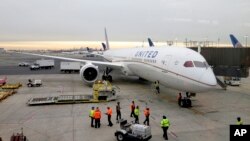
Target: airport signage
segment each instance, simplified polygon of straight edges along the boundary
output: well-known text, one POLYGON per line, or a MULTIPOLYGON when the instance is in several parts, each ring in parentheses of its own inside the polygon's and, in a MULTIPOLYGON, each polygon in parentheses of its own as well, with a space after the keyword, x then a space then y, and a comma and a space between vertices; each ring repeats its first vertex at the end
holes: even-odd
POLYGON ((250 137, 250 125, 230 125, 230 141, 249 141, 250 137))

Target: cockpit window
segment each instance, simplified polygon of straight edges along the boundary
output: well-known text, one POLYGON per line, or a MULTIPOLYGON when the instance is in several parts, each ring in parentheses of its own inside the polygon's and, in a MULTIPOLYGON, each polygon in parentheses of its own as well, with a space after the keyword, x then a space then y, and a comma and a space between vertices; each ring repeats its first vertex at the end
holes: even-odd
POLYGON ((204 62, 204 63, 207 69, 208 67, 209 69, 209 64, 206 62, 204 62))
POLYGON ((208 67, 206 62, 194 61, 193 60, 195 67, 202 68, 207 68, 208 67))
POLYGON ((184 63, 184 67, 194 67, 194 66, 192 61, 187 61, 184 63))

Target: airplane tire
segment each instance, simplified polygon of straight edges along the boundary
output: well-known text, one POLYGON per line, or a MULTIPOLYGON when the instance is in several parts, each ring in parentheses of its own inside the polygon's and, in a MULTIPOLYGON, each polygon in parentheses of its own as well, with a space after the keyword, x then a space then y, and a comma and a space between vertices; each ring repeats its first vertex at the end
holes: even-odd
POLYGON ((184 107, 184 99, 181 99, 180 106, 183 107, 184 107))
POLYGON ((188 99, 186 100, 187 106, 188 107, 192 107, 192 103, 190 99, 188 99))
POLYGON ((181 106, 182 107, 187 108, 192 107, 192 103, 190 99, 182 99, 180 104, 181 106))

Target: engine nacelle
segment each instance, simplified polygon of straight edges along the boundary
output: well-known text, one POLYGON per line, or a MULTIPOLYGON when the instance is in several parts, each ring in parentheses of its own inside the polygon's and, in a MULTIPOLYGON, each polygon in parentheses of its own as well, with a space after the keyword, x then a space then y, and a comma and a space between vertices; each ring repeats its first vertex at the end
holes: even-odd
POLYGON ((84 82, 89 83, 93 83, 97 80, 99 73, 99 71, 98 66, 96 66, 90 63, 85 64, 81 69, 80 72, 80 76, 84 82))

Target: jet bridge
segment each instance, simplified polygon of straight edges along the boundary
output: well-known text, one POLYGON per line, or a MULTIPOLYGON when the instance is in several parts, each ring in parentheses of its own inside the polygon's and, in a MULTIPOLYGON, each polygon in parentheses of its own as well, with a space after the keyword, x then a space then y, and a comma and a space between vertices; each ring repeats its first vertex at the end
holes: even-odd
MULTIPOLYGON (((201 53, 207 61, 209 65, 211 65, 216 76, 222 76, 241 77, 245 77, 245 78, 249 76, 250 58, 250 48, 239 48, 219 47, 221 48, 213 47, 201 47, 201 53)), ((196 47, 192 47, 190 48, 196 51, 199 49, 196 47)))
MULTIPOLYGON (((250 58, 250 48, 239 48, 219 47, 221 48, 213 47, 201 47, 201 51, 200 52, 204 57, 207 60, 208 64, 212 66, 215 75, 218 76, 237 77, 243 77, 245 78, 249 76, 250 58)), ((226 89, 227 85, 222 82, 221 81, 217 76, 216 78, 218 83, 222 88, 226 89)), ((198 51, 198 47, 191 47, 192 50, 198 51)))

